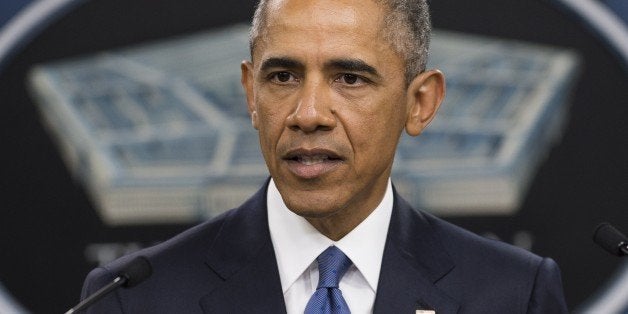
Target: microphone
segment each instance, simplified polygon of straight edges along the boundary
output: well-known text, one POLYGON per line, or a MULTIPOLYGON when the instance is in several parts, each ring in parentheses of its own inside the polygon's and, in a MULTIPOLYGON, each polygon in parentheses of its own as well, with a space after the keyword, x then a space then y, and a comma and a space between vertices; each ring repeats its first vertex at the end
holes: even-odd
POLYGON ((147 258, 143 256, 138 256, 125 265, 120 271, 117 276, 113 281, 86 298, 74 307, 64 313, 67 314, 71 314, 85 309, 111 292, 121 287, 130 288, 135 286, 149 277, 152 273, 152 268, 147 258))
POLYGON ((593 241, 599 245, 608 252, 614 255, 619 256, 624 256, 628 255, 628 238, 623 234, 608 223, 604 222, 597 226, 594 232, 593 237, 593 241))

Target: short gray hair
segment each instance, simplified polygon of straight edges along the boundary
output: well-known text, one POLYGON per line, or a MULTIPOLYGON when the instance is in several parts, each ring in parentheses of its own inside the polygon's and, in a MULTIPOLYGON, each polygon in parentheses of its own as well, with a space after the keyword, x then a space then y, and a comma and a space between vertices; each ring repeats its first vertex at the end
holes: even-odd
MULTIPOLYGON (((431 32, 431 23, 429 9, 426 0, 374 0, 376 3, 385 5, 387 10, 384 21, 383 36, 390 43, 392 47, 405 61, 405 75, 407 84, 415 77, 426 70, 431 32)), ((267 24, 267 5, 270 0, 260 0, 255 11, 249 36, 251 59, 253 56, 253 52, 259 36, 263 36, 263 29, 267 24)))

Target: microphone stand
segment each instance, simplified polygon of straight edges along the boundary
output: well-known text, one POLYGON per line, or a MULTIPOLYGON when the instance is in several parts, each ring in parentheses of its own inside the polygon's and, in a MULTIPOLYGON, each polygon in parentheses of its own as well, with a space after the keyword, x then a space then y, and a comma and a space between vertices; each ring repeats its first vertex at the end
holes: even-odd
POLYGON ((113 281, 97 291, 66 312, 64 314, 72 314, 82 310, 88 307, 93 303, 97 301, 107 294, 121 286, 123 286, 128 280, 128 278, 124 276, 118 276, 113 281))

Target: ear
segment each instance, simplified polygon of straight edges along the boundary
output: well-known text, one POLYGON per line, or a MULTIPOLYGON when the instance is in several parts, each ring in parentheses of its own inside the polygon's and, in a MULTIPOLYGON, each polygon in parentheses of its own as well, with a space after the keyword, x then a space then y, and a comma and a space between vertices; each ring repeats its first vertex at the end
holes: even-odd
POLYGON ((429 70, 418 75, 410 83, 407 92, 407 99, 408 117, 406 123, 406 132, 412 136, 418 136, 422 131, 430 122, 434 117, 445 95, 445 79, 443 73, 438 70, 429 70))
POLYGON ((255 104, 253 84, 254 82, 254 69, 253 64, 249 61, 242 61, 241 66, 241 83, 246 95, 247 109, 250 115, 252 124, 255 129, 258 129, 258 117, 257 110, 255 104))

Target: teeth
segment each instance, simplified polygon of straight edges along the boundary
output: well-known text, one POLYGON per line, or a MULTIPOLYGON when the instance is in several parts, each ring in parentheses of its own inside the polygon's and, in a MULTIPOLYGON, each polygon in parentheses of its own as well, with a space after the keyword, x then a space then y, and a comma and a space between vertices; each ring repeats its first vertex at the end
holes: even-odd
POLYGON ((300 162, 306 165, 312 165, 322 163, 329 159, 327 155, 317 155, 313 156, 301 156, 298 158, 299 162, 300 162))

